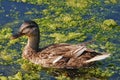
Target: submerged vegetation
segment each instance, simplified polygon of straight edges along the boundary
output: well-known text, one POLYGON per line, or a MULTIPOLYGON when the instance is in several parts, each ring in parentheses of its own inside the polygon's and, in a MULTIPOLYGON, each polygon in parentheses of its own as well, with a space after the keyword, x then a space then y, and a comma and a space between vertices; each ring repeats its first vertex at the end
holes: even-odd
MULTIPOLYGON (((114 6, 116 9, 116 6, 120 4, 119 0, 102 0, 98 1, 94 0, 34 0, 36 1, 30 0, 10 0, 10 1, 26 3, 27 4, 33 4, 39 6, 45 6, 45 8, 40 11, 34 8, 30 11, 27 11, 23 13, 26 15, 35 15, 39 16, 32 19, 37 22, 39 25, 41 37, 40 47, 43 47, 50 44, 55 43, 62 43, 60 42, 75 44, 84 42, 92 40, 95 40, 95 42, 87 46, 97 51, 106 52, 110 53, 111 57, 103 61, 97 62, 92 66, 88 68, 80 68, 80 69, 76 71, 72 70, 63 70, 49 69, 45 69, 38 65, 33 64, 30 62, 26 60, 22 59, 21 55, 24 47, 26 43, 26 37, 22 37, 19 39, 14 40, 10 41, 10 36, 17 30, 16 28, 22 20, 19 20, 18 15, 19 17, 19 11, 14 14, 10 15, 10 16, 15 18, 16 19, 11 22, 7 23, 4 25, 0 26, 0 80, 53 80, 72 80, 97 79, 101 79, 105 80, 112 79, 120 79, 120 58, 119 60, 120 54, 120 27, 120 23, 117 17, 119 17, 119 11, 115 11, 114 6), (113 76, 118 75, 117 78, 113 76)), ((0 14, 5 12, 4 10, 0 10, 0 14)))

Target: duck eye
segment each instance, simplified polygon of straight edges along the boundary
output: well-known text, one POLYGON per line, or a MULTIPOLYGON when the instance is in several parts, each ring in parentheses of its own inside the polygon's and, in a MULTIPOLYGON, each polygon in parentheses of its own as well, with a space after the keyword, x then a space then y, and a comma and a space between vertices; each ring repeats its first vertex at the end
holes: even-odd
POLYGON ((25 26, 27 27, 22 27, 24 28, 20 29, 20 32, 25 33, 23 32, 27 32, 25 31, 31 28, 31 26, 25 26))
POLYGON ((28 27, 27 25, 25 29, 29 28, 33 28, 34 26, 33 25, 29 25, 28 27))
POLYGON ((28 26, 25 28, 32 28, 32 26, 28 26))

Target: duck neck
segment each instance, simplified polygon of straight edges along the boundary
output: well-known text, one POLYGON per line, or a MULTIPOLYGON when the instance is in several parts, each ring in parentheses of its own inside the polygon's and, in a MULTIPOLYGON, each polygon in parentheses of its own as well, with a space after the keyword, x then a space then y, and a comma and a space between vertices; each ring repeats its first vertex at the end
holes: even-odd
POLYGON ((27 47, 29 47, 36 51, 40 50, 39 49, 39 40, 40 36, 38 35, 36 36, 32 36, 28 37, 28 40, 27 47))

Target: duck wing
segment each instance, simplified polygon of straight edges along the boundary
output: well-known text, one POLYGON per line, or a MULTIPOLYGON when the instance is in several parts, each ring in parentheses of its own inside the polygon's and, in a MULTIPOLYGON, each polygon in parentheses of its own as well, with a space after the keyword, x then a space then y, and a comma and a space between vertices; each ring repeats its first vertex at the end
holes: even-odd
POLYGON ((51 45, 43 49, 40 53, 44 54, 48 54, 50 56, 58 56, 69 57, 69 58, 73 57, 77 57, 81 55, 85 50, 86 50, 88 49, 84 46, 78 45, 74 45, 63 43, 59 44, 57 44, 51 45))
POLYGON ((41 58, 40 64, 43 64, 41 65, 45 67, 60 68, 65 68, 69 69, 67 68, 72 69, 77 68, 87 65, 91 62, 97 61, 102 59, 106 59, 104 58, 108 57, 108 55, 104 56, 103 54, 95 52, 96 51, 86 48, 87 47, 79 44, 80 45, 74 45, 62 43, 61 44, 57 44, 51 45, 45 48, 40 52, 38 53, 40 53, 39 57, 41 58))

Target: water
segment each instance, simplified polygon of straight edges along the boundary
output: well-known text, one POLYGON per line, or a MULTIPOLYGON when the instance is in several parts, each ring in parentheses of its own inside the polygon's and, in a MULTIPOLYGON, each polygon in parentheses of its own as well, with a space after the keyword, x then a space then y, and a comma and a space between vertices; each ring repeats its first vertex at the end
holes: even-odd
MULTIPOLYGON (((10 23, 10 28, 11 26, 14 31, 15 31, 21 23, 23 20, 27 20, 39 18, 43 18, 44 15, 40 12, 43 10, 47 9, 48 7, 48 5, 37 5, 25 3, 19 2, 12 2, 7 0, 3 0, 2 2, 1 0, 0 7, 0 28, 1 30, 4 26, 6 27, 5 25, 10 23), (15 23, 16 22, 18 23, 15 23)), ((111 59, 107 61, 103 61, 103 69, 107 67, 110 68, 110 71, 114 71, 114 75, 113 75, 107 79, 111 80, 115 80, 120 79, 120 70, 119 66, 120 68, 119 61, 120 61, 119 58, 120 55, 119 54, 120 50, 119 49, 120 45, 119 47, 120 42, 119 40, 120 32, 118 32, 111 34, 114 36, 114 35, 118 37, 114 37, 110 39, 109 41, 115 44, 115 49, 110 49, 112 50, 116 50, 112 52, 112 58, 109 58, 111 59), (110 67, 107 65, 110 64, 110 67)), ((93 15, 96 15, 97 11, 98 12, 102 15, 98 15, 98 17, 96 18, 103 17, 105 19, 114 19, 117 23, 119 25, 120 23, 120 17, 119 19, 120 14, 119 13, 120 9, 120 5, 113 5, 111 4, 110 6, 104 5, 103 6, 104 9, 102 9, 99 7, 92 7, 94 8, 93 10, 93 14, 91 15, 85 15, 84 18, 87 19, 93 15), (106 14, 108 15, 105 15, 106 14)), ((0 65, 0 75, 9 76, 16 74, 17 72, 21 70, 20 66, 17 64, 13 64, 11 65, 0 65)), ((47 76, 47 77, 49 76, 51 80, 55 80, 55 78, 52 78, 54 77, 47 74, 47 73, 43 71, 43 73, 40 73, 41 77, 44 76, 44 77, 47 76)), ((16 49, 20 50, 19 47, 19 46, 21 47, 19 43, 18 43, 13 46, 17 45, 16 49)), ((6 44, 4 45, 3 43, 4 47, 4 48, 1 49, 6 49, 6 44)), ((88 35, 90 35, 90 36, 95 34, 92 33, 88 35)), ((72 42, 74 43, 74 41, 69 41, 72 42)), ((21 58, 19 55, 18 58, 21 58)), ((6 43, 8 42, 10 41, 6 41, 6 43)), ((0 58, 0 60, 1 62, 2 60, 0 58)), ((9 60, 7 63, 9 64, 9 60)), ((86 76, 88 75, 84 75, 82 76, 86 76)), ((95 78, 93 77, 93 79, 97 79, 95 78)), ((53 12, 51 15, 54 14, 53 12)), ((25 45, 24 42, 23 45, 25 45)), ((14 49, 14 48, 15 47, 11 48, 14 49)), ((9 50, 8 54, 10 52, 9 50)), ((46 23, 47 25, 47 20, 46 23)), ((71 32, 73 31, 72 29, 71 32)), ((91 36, 90 39, 92 38, 91 36)), ((119 28, 120 26, 118 26, 119 28)), ((110 33, 106 33, 108 34, 110 33)), ((110 35, 106 35, 108 36, 110 35)), ((1 37, 0 39, 1 41, 1 37)), ((104 44, 103 42, 102 44, 104 44)), ((49 20, 48 21, 49 23, 49 20)), ((49 32, 49 29, 48 30, 49 32)), ((59 29, 58 30, 59 32, 59 29)), ((66 30, 67 32, 67 29, 66 30)), ((43 40, 44 42, 44 39, 43 40)), ((0 56, 1 57, 1 54, 0 56)))
POLYGON ((43 16, 35 11, 40 11, 46 8, 46 6, 44 6, 40 5, 42 6, 38 5, 40 6, 29 4, 23 3, 13 2, 5 0, 3 2, 2 0, 0 7, 1 5, 0 10, 2 11, 4 11, 0 13, 0 22, 1 20, 0 25, 3 25, 10 22, 17 20, 28 20, 36 18, 40 18, 43 16), (31 14, 25 14, 25 12, 34 12, 31 14))

